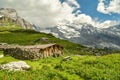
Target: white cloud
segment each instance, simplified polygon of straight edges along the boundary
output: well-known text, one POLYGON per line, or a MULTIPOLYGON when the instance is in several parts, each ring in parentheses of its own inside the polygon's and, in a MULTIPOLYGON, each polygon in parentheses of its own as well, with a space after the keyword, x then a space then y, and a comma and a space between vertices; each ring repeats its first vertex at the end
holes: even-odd
MULTIPOLYGON (((66 1, 62 3, 58 0, 23 0, 25 1, 17 0, 0 0, 0 7, 3 8, 12 8, 16 9, 21 17, 23 17, 30 22, 35 24, 41 27, 41 26, 44 27, 50 27, 56 25, 62 25, 73 23, 77 24, 81 23, 85 23, 90 24, 96 27, 102 27, 100 26, 107 27, 105 26, 110 26, 114 25, 112 23, 116 24, 115 23, 115 21, 112 21, 108 20, 104 22, 100 22, 97 20, 92 19, 89 15, 83 14, 81 14, 81 11, 76 9, 80 8, 80 4, 77 3, 77 0, 64 0, 66 1), (72 12, 77 11, 74 13, 72 12), (75 16, 76 15, 78 16, 75 16)), ((105 4, 101 4, 103 7, 103 8, 99 9, 101 10, 103 9, 104 12, 107 12, 104 9, 104 6, 103 6, 105 4)))
POLYGON ((107 28, 111 26, 117 25, 118 23, 118 22, 114 20, 110 20, 102 21, 103 22, 99 21, 96 17, 95 19, 92 18, 88 15, 84 14, 80 14, 78 17, 74 18, 73 23, 76 24, 82 24, 83 23, 90 24, 95 27, 100 28, 107 28))
POLYGON ((107 20, 103 22, 95 22, 97 23, 93 24, 99 28, 106 28, 117 25, 118 23, 119 22, 112 20, 114 21, 110 20, 107 20))
POLYGON ((98 6, 97 9, 99 12, 106 14, 116 13, 120 14, 120 0, 111 0, 109 4, 107 5, 105 5, 105 1, 108 1, 106 0, 99 0, 98 6))
POLYGON ((93 21, 91 17, 89 15, 83 14, 81 14, 77 16, 74 20, 74 22, 79 23, 87 23, 90 24, 88 23, 92 24, 92 20, 93 21))
POLYGON ((64 18, 68 19, 67 18, 70 20, 70 18, 71 18, 75 15, 71 13, 76 9, 80 7, 78 3, 77 4, 76 0, 64 0, 66 1, 62 3, 58 0, 23 0, 25 1, 17 0, 0 0, 0 7, 4 7, 5 9, 5 7, 12 8, 16 9, 18 11, 19 15, 23 17, 29 21, 40 26, 51 26, 56 24, 61 20, 64 18))

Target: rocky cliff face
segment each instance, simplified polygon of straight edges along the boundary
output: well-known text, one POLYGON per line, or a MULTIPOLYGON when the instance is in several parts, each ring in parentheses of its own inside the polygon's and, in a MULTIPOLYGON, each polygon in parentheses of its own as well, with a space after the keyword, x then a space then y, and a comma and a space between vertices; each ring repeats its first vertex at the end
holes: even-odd
POLYGON ((0 8, 0 25, 4 25, 2 23, 6 21, 8 21, 14 23, 15 23, 21 26, 25 29, 33 29, 33 25, 23 19, 24 18, 19 17, 15 9, 7 8, 0 8))

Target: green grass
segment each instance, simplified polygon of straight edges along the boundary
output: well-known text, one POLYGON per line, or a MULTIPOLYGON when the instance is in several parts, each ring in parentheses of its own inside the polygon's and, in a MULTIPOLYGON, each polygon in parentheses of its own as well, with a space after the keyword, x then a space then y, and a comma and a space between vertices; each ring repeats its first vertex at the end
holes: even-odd
MULTIPOLYGON (((21 26, 19 26, 18 24, 12 23, 11 22, 8 22, 8 21, 2 22, 3 25, 2 26, 0 26, 0 32, 3 32, 3 31, 9 31, 9 30, 18 30, 18 29, 22 29, 21 26)), ((1 22, 0 23, 1 23, 1 22)))
MULTIPOLYGON (((0 58, 0 65, 11 62, 15 61, 19 61, 19 60, 14 58, 10 56, 5 56, 2 58, 0 58)), ((0 51, 0 55, 3 55, 3 51, 0 51)))
POLYGON ((3 51, 0 51, 0 55, 4 54, 3 53, 3 51))
POLYGON ((20 61, 14 58, 9 56, 5 56, 4 58, 0 58, 0 64, 3 64, 15 61, 20 61))
MULTIPOLYGON (((3 80, 22 80, 55 80, 119 80, 120 78, 120 54, 112 54, 108 55, 99 57, 93 56, 71 56, 72 58, 72 60, 66 61, 62 61, 63 58, 62 57, 56 58, 50 58, 42 59, 38 61, 26 61, 31 67, 32 68, 28 71, 22 72, 16 72, 0 71, 0 79, 3 80)), ((7 59, 6 56, 2 61, 7 59)), ((14 61, 17 59, 13 60, 14 61)), ((0 60, 1 61, 1 58, 0 60)), ((1 65, 1 62, 0 63, 1 65)))

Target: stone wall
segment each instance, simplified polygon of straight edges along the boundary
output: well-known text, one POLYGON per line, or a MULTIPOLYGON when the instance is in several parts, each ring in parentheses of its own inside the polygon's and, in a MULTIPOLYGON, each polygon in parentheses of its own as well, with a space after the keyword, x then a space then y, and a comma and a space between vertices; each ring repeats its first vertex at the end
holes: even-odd
POLYGON ((26 48, 26 46, 12 45, 4 45, 0 47, 0 49, 3 49, 4 51, 4 55, 6 55, 4 56, 9 55, 15 58, 25 60, 37 60, 41 58, 52 57, 57 57, 62 55, 63 53, 63 47, 62 47, 58 45, 53 45, 49 47, 43 48, 31 46, 27 46, 26 48))
POLYGON ((16 48, 8 48, 10 49, 5 49, 4 51, 4 55, 9 55, 15 58, 25 60, 37 60, 41 58, 41 54, 39 53, 33 52, 35 51, 30 51, 30 49, 16 48))

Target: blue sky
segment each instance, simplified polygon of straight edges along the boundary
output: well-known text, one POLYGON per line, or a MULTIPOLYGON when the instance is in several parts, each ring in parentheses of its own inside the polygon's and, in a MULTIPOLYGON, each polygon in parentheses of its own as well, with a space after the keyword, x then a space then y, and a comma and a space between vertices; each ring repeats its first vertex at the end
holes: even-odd
MULTIPOLYGON (((98 12, 97 9, 98 4, 98 0, 77 0, 77 1, 80 5, 81 9, 80 7, 81 12, 90 16, 93 18, 97 18, 101 21, 110 20, 118 20, 116 21, 120 20, 120 14, 114 13, 111 14, 111 15, 98 12)), ((106 0, 105 5, 108 5, 110 1, 111 0, 106 0)))

